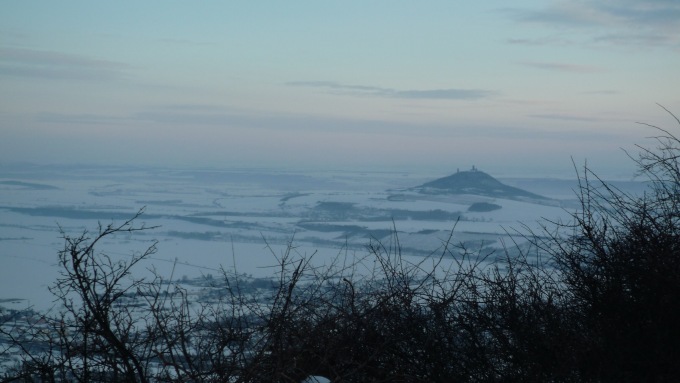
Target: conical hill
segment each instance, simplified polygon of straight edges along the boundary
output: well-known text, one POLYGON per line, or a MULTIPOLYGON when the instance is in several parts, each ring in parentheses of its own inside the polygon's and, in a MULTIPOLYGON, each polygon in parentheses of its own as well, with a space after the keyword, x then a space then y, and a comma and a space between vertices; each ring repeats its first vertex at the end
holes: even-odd
POLYGON ((547 199, 547 198, 518 188, 506 185, 484 172, 474 169, 470 171, 460 171, 451 175, 425 183, 415 188, 419 193, 432 194, 469 194, 500 198, 517 199, 547 199))

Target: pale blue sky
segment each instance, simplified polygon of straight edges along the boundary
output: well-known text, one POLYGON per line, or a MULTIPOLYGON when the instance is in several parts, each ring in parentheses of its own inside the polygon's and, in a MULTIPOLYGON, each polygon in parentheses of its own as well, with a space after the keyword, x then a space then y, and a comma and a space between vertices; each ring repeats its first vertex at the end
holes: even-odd
POLYGON ((680 3, 676 0, 485 1, 473 2, 435 1, 118 1, 114 2, 5 0, 0 5, 0 162, 140 164, 213 167, 256 166, 297 168, 447 170, 473 165, 502 174, 549 174, 570 171, 572 156, 612 174, 633 169, 620 148, 629 148, 654 132, 634 122, 641 121, 673 128, 672 120, 656 103, 680 115, 680 3))

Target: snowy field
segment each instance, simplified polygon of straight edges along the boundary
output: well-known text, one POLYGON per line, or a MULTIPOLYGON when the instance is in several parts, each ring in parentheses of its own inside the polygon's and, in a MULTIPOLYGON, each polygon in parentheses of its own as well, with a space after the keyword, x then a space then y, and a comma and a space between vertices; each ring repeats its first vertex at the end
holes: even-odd
POLYGON ((48 309, 52 304, 47 288, 58 275, 57 254, 64 246, 59 229, 75 237, 85 230, 96 232, 98 224, 121 223, 144 206, 145 212, 137 223, 159 227, 152 230, 111 237, 97 249, 113 258, 123 258, 144 250, 156 239, 158 251, 138 269, 140 276, 150 275, 151 269, 169 278, 174 267, 173 279, 192 278, 219 272, 220 268, 257 277, 274 275, 278 257, 293 243, 296 257, 314 254, 314 264, 328 264, 337 257, 365 257, 370 241, 391 242, 395 229, 405 257, 415 262, 439 253, 455 224, 453 243, 464 242, 479 247, 500 248, 502 242, 521 241, 521 236, 507 237, 523 225, 539 231, 541 219, 566 220, 575 207, 574 182, 565 180, 501 179, 505 183, 553 198, 549 203, 540 204, 467 195, 449 196, 426 196, 414 194, 406 189, 445 175, 381 172, 363 173, 341 172, 309 173, 266 170, 171 170, 167 169, 7 166, 0 170, 0 305, 10 308, 48 309), (489 202, 503 207, 489 212, 468 212, 469 205, 476 202, 489 202))

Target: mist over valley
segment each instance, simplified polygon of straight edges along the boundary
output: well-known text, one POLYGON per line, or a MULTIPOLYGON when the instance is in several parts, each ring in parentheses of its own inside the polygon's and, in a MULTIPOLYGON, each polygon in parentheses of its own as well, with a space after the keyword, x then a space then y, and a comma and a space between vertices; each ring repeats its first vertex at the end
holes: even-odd
MULTIPOLYGON (((57 276, 57 254, 64 246, 59 230, 71 235, 97 230, 98 225, 124 221, 144 207, 141 223, 159 228, 139 233, 115 236, 100 245, 99 251, 122 260, 158 239, 158 251, 136 270, 145 276, 144 268, 153 269, 169 278, 197 279, 225 268, 235 273, 262 278, 271 277, 277 258, 290 243, 301 256, 315 254, 313 262, 324 266, 339 256, 359 259, 367 256, 367 247, 371 242, 392 243, 396 240, 403 254, 417 262, 424 257, 438 258, 447 243, 496 252, 488 261, 504 256, 505 251, 523 242, 530 229, 539 235, 546 220, 567 222, 578 204, 573 190, 578 186, 575 180, 540 178, 515 178, 498 180, 481 170, 458 170, 449 175, 416 174, 401 172, 354 172, 350 171, 302 172, 266 169, 174 169, 148 167, 26 166, 17 165, 0 167, 0 260, 0 304, 6 307, 48 309, 53 303, 47 288, 57 276)), ((644 184, 636 182, 618 182, 619 186, 635 191, 643 190, 644 184)))

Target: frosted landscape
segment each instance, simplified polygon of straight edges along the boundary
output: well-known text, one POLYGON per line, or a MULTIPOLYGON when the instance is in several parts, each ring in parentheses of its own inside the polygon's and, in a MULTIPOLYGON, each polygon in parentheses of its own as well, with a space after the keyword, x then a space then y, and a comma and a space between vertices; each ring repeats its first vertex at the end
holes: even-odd
MULTIPOLYGON (((348 259, 359 259, 368 256, 367 245, 373 241, 392 243, 397 238, 404 257, 418 263, 425 257, 438 258, 453 229, 452 244, 463 244, 473 248, 496 250, 522 243, 529 229, 539 233, 546 220, 566 222, 577 205, 574 190, 577 184, 572 180, 517 178, 500 179, 503 183, 547 197, 543 200, 504 199, 470 194, 424 194, 412 188, 448 174, 418 174, 394 172, 300 172, 263 169, 237 169, 219 170, 16 165, 3 167, 0 174, 0 304, 6 308, 48 310, 54 306, 47 288, 58 277, 57 254, 65 246, 59 230, 74 237, 85 230, 96 232, 98 224, 121 223, 144 207, 144 213, 137 223, 157 227, 151 230, 112 237, 98 247, 98 251, 121 260, 143 251, 156 240, 158 251, 136 269, 139 277, 150 277, 152 270, 165 278, 181 282, 219 273, 221 269, 255 278, 269 278, 276 272, 277 258, 291 245, 296 256, 313 256, 314 264, 327 265, 339 256, 348 259), (480 201, 501 206, 498 210, 482 212, 467 211, 471 205, 480 201)), ((633 182, 618 182, 621 187, 636 191, 642 186, 633 182)), ((489 260, 504 253, 498 250, 489 260)))
POLYGON ((410 382, 676 382, 680 371, 680 96, 676 79, 680 61, 680 0, 485 2, 314 1, 262 2, 69 1, 2 1, 0 19, 0 382, 237 382, 241 383, 410 382))

